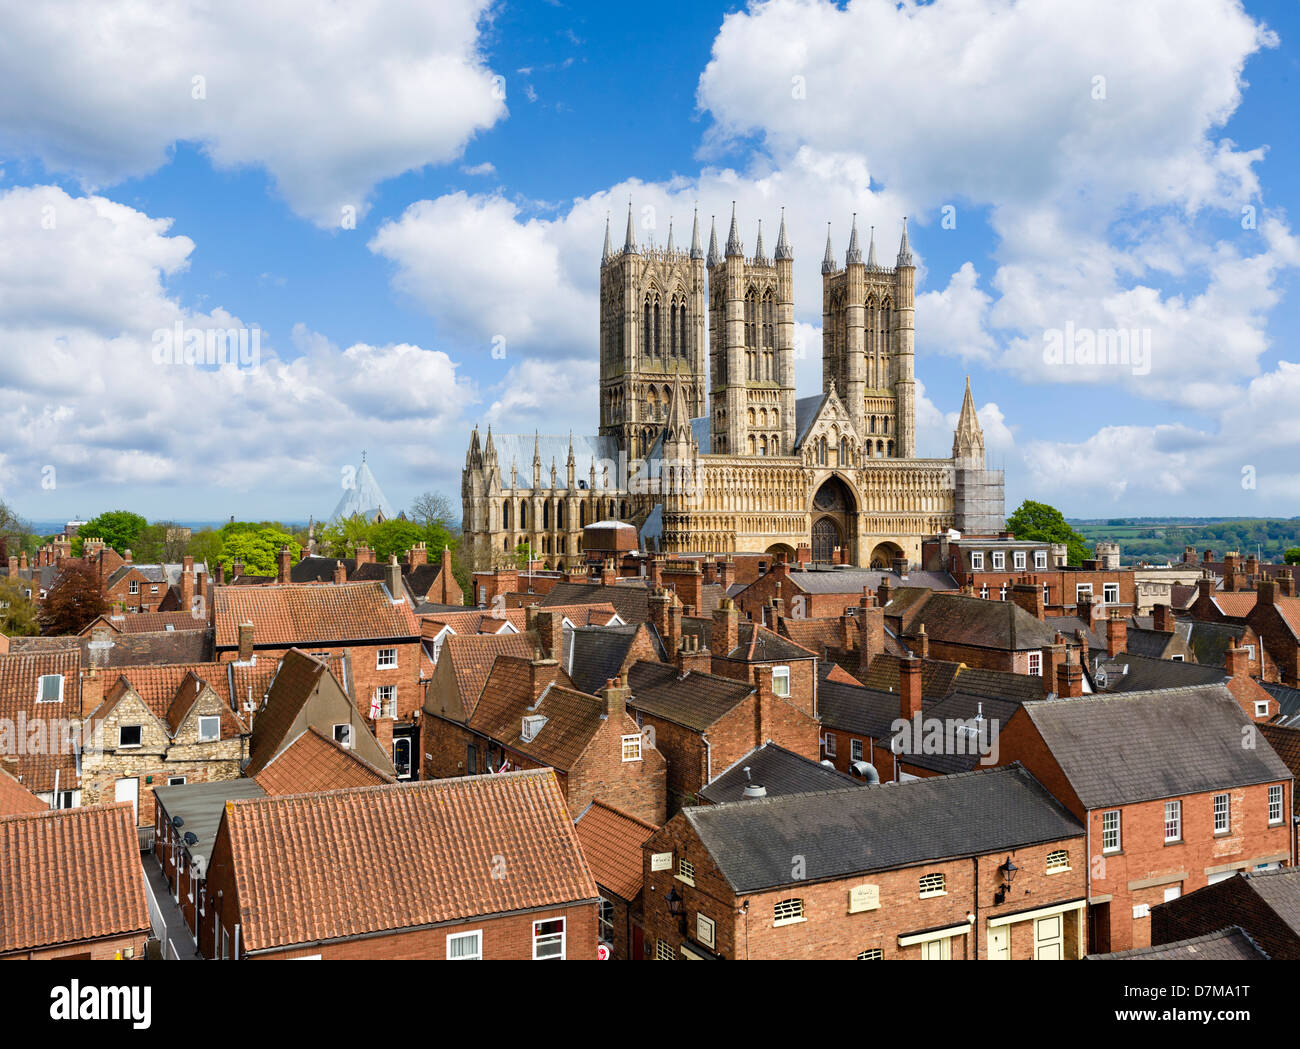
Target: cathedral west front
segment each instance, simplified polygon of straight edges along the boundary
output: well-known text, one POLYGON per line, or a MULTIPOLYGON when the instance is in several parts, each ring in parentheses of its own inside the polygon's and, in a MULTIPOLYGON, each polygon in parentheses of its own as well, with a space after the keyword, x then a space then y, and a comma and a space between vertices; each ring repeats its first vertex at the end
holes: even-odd
POLYGON ((642 548, 671 554, 765 552, 794 560, 799 549, 814 563, 886 567, 897 557, 919 561, 921 539, 953 528, 972 533, 993 533, 1005 526, 1002 472, 986 470, 983 438, 968 383, 950 459, 916 457, 914 359, 914 270, 905 221, 894 266, 879 264, 873 231, 864 260, 855 219, 843 265, 836 262, 829 231, 822 270, 822 392, 799 399, 795 387, 793 252, 782 216, 773 254, 767 257, 760 224, 752 255, 745 255, 733 206, 729 236, 721 251, 714 226, 705 252, 696 215, 689 249, 656 248, 636 244, 630 206, 623 248, 613 249, 608 222, 600 266, 599 431, 588 436, 472 434, 462 481, 464 548, 477 568, 513 562, 522 543, 550 568, 579 562, 583 527, 600 520, 621 520, 637 526, 642 548))

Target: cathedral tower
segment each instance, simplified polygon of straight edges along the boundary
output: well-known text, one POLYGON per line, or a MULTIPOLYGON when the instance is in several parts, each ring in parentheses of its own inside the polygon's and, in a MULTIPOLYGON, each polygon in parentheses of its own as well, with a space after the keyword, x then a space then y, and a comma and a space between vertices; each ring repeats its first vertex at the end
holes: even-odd
POLYGON ((671 221, 665 248, 637 245, 630 203, 625 240, 621 251, 612 250, 608 217, 600 273, 600 434, 614 437, 631 460, 643 457, 666 425, 674 382, 680 380, 687 411, 697 417, 705 414, 707 277, 696 212, 689 252, 675 248, 671 221))
POLYGON ((873 227, 865 261, 862 254, 855 215, 843 269, 836 266, 829 228, 823 265, 823 389, 835 385, 862 440, 865 457, 915 457, 914 324, 914 290, 915 272, 905 222, 895 267, 887 268, 878 264, 873 227))
POLYGON ((746 259, 739 235, 734 205, 725 257, 717 252, 716 228, 711 235, 708 268, 710 323, 710 416, 711 452, 729 455, 784 456, 792 453, 795 436, 795 414, 793 288, 793 254, 782 219, 774 258, 766 258, 760 222, 754 256, 746 259))

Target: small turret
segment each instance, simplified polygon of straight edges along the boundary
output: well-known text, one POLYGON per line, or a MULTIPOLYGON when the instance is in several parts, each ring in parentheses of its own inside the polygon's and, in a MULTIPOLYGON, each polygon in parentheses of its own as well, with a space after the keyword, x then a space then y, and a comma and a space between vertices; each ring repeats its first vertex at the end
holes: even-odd
POLYGON ((780 261, 793 259, 793 251, 787 237, 786 225, 784 217, 784 207, 781 210, 781 219, 777 244, 775 251, 775 260, 780 261))
POLYGON ((828 228, 825 252, 821 267, 821 274, 826 275, 835 272, 836 268, 831 237, 831 225, 828 221, 828 228))
POLYGON ((630 200, 629 203, 626 233, 623 254, 628 255, 634 255, 638 254, 637 246, 635 241, 633 219, 632 204, 630 200))
POLYGON ((698 206, 694 213, 692 236, 690 251, 690 258, 693 260, 701 259, 705 256, 701 247, 698 214, 698 206))
POLYGON ((907 230, 907 219, 904 215, 902 234, 897 262, 897 267, 913 267, 913 259, 909 244, 907 230))
POLYGON ((861 250, 859 244, 857 227, 856 222, 856 213, 854 213, 853 218, 850 241, 846 254, 846 265, 861 265, 863 261, 861 250))
POLYGON ((711 230, 707 261, 707 266, 712 267, 718 265, 722 260, 718 247, 716 231, 716 216, 711 216, 711 230))
POLYGON ((867 265, 868 270, 876 271, 880 269, 877 258, 874 234, 874 226, 872 226, 870 232, 870 238, 867 265))
POLYGON ((737 223, 735 202, 733 200, 733 206, 730 230, 726 250, 726 256, 729 258, 735 256, 744 256, 743 245, 739 236, 737 223))

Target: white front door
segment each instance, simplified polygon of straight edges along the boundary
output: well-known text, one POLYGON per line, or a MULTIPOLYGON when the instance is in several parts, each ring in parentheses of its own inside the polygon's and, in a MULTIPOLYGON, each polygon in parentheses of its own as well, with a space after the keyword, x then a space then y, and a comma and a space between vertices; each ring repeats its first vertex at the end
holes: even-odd
POLYGON ((1034 956, 1036 960, 1063 960, 1063 916, 1058 914, 1038 919, 1034 922, 1035 942, 1035 951, 1034 956))
POLYGON ((139 795, 139 778, 122 778, 115 781, 114 802, 130 801, 135 811, 135 818, 138 825, 139 819, 138 807, 139 795))
POLYGON ((990 960, 1010 960, 1009 926, 1001 926, 989 929, 988 938, 988 956, 990 960))
POLYGON ((946 937, 940 939, 922 942, 922 960, 950 960, 950 938, 946 937))

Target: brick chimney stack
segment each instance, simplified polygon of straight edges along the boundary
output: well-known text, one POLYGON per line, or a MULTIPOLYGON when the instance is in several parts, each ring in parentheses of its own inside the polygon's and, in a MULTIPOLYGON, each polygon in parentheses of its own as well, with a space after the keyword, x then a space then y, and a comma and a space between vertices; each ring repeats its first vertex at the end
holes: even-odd
POLYGON ((16 578, 19 570, 19 558, 13 554, 8 557, 8 574, 10 578, 16 578))
POLYGON ((416 568, 427 564, 427 544, 422 541, 415 544, 407 551, 406 560, 408 568, 412 570, 416 568))
POLYGON ((1065 664, 1068 650, 1063 642, 1062 636, 1058 633, 1056 638, 1061 639, 1056 643, 1042 647, 1042 687, 1045 695, 1050 694, 1057 686, 1059 668, 1065 664))
POLYGON ((613 558, 608 558, 603 562, 600 579, 600 583, 604 586, 612 586, 616 585, 618 576, 613 558))
POLYGON ((336 561, 333 574, 333 582, 341 584, 346 581, 346 567, 344 562, 341 558, 336 561))
POLYGON ((441 554, 441 563, 440 572, 438 577, 440 602, 444 604, 461 604, 463 598, 458 589, 454 593, 451 587, 458 586, 455 580, 450 547, 444 547, 441 554))
POLYGON ((1042 622, 1045 618, 1045 610, 1042 587, 1032 581, 1026 576, 1012 586, 1010 593, 1011 600, 1017 605, 1042 622))
POLYGON ((251 663, 254 653, 254 625, 249 621, 238 626, 238 658, 240 663, 251 663))
POLYGON ((724 588, 724 592, 735 583, 735 574, 736 566, 734 561, 729 557, 717 561, 716 569, 717 582, 724 588))
POLYGON ((903 719, 910 721, 920 714, 922 709, 922 660, 912 657, 900 662, 900 714, 903 719))
POLYGON ((28 568, 28 558, 25 550, 20 552, 19 563, 19 569, 25 572, 28 568))
POLYGON ((193 606, 194 589, 195 585, 194 560, 192 556, 188 555, 183 557, 180 579, 180 599, 182 611, 190 611, 193 606))
POLYGON ((739 644, 739 613, 731 598, 725 596, 719 603, 713 614, 713 642, 712 647, 714 654, 726 658, 739 644))
POLYGON ((405 594, 402 584, 402 576, 401 567, 395 555, 390 555, 389 561, 384 567, 384 581, 391 598, 396 603, 404 600, 405 594))
POLYGON ((682 637, 680 646, 676 654, 676 664, 680 672, 708 673, 711 671, 711 654, 708 650, 699 648, 699 635, 687 635, 682 637))
POLYGON ((1272 606, 1276 603, 1276 599, 1278 590, 1278 585, 1276 581, 1269 579, 1259 581, 1257 585, 1257 605, 1262 606, 1272 606))
POLYGON ((1197 561, 1195 548, 1191 546, 1186 546, 1184 549, 1182 560, 1184 564, 1193 564, 1197 561))
POLYGON ((532 659, 529 664, 529 675, 530 693, 535 704, 544 690, 556 680, 559 668, 559 664, 556 659, 545 657, 532 659))
POLYGON ((883 609, 877 606, 860 606, 856 616, 859 637, 858 644, 858 677, 863 678, 876 657, 883 653, 885 635, 883 609))
POLYGON ((652 593, 663 586, 663 562, 660 557, 652 555, 648 560, 648 585, 652 593))
POLYGON ((1275 580, 1278 587, 1278 596, 1285 597, 1296 597, 1296 578, 1293 572, 1283 572, 1278 575, 1275 580))
POLYGON ((1127 650, 1127 622, 1118 609, 1113 609, 1106 623, 1106 643, 1108 656, 1112 658, 1127 650))
POLYGON ((757 745, 761 746, 769 740, 776 726, 775 713, 775 697, 773 689, 773 668, 769 666, 755 666, 754 671, 754 681, 757 693, 755 701, 755 726, 757 745))
POLYGON ((622 677, 608 679, 605 687, 599 691, 598 695, 602 701, 604 714, 608 719, 622 718, 627 712, 627 700, 632 692, 622 677))
POLYGON ((1225 673, 1230 678, 1249 676, 1249 651, 1243 647, 1231 647, 1225 651, 1225 673))
POLYGON ((913 653, 923 660, 929 658, 929 642, 924 623, 918 624, 918 630, 907 639, 913 653))
POLYGON ((882 608, 888 605, 891 599, 890 594, 890 583, 888 578, 885 577, 881 579, 878 589, 877 600, 877 604, 882 608))
POLYGON ((292 562, 292 558, 291 553, 287 546, 282 546, 277 555, 277 584, 287 584, 290 579, 290 569, 292 562))
POLYGON ((563 650, 563 617, 561 613, 534 605, 527 608, 525 614, 526 626, 536 632, 541 650, 545 658, 559 660, 563 650))
POLYGON ((221 586, 225 586, 225 569, 224 562, 218 560, 216 570, 215 585, 221 586))
POLYGON ((364 564, 374 563, 374 554, 370 547, 366 544, 359 544, 356 549, 355 554, 355 563, 358 567, 364 564))
POLYGON ((1174 619, 1172 607, 1166 604, 1158 604, 1153 607, 1153 629, 1160 632, 1172 632, 1174 628, 1174 619))
POLYGON ((1083 695, 1082 689, 1083 675, 1081 666, 1071 661, 1067 650, 1065 661, 1057 667, 1057 683, 1056 690, 1058 697, 1067 698, 1077 698, 1083 695))

